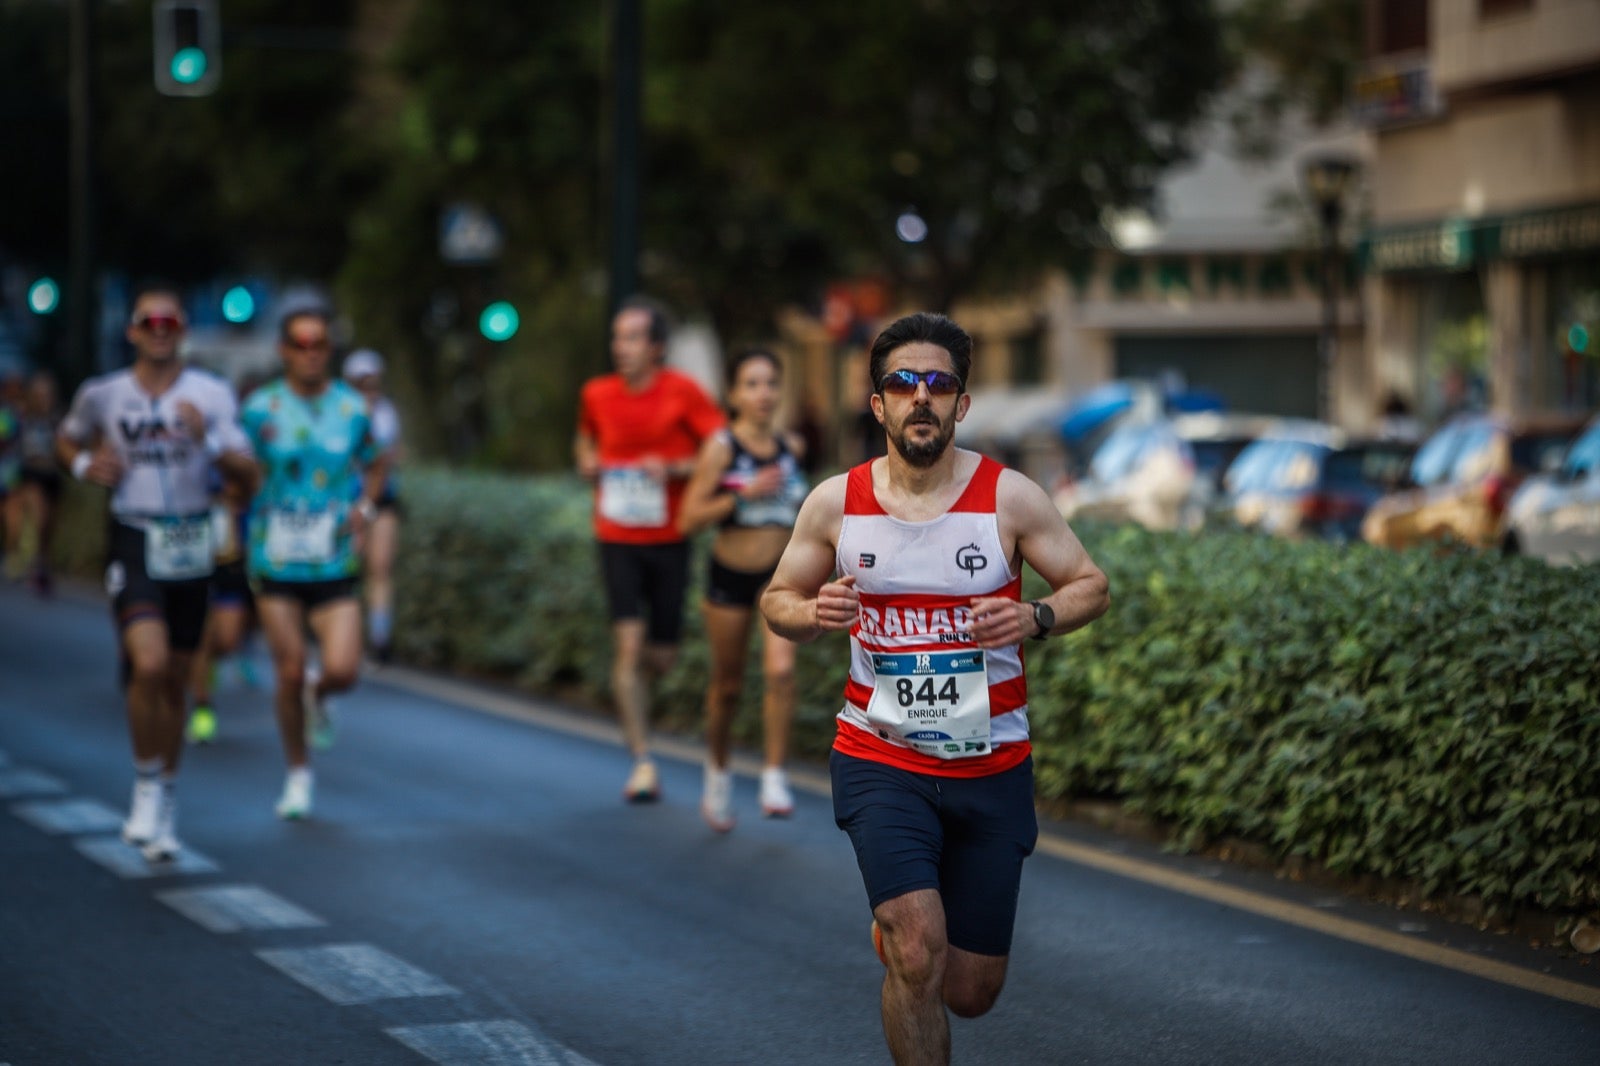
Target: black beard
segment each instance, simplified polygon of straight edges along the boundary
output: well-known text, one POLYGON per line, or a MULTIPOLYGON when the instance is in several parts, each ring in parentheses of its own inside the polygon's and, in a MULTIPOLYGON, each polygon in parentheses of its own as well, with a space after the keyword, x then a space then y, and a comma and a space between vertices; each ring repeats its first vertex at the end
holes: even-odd
POLYGON ((910 466, 921 469, 932 466, 945 452, 953 438, 953 425, 946 427, 933 418, 912 418, 903 423, 901 433, 890 435, 890 439, 898 453, 910 466), (905 430, 915 424, 927 424, 936 426, 939 431, 935 437, 925 442, 912 442, 907 439, 905 430))

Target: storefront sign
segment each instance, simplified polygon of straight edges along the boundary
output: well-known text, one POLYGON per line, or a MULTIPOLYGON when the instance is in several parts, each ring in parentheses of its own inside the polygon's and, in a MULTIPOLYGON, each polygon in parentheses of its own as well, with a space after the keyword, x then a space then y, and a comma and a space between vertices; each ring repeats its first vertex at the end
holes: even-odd
POLYGON ((1380 273, 1415 271, 1452 271, 1466 269, 1479 260, 1555 256, 1600 250, 1600 203, 1475 221, 1453 220, 1426 227, 1411 227, 1370 234, 1361 244, 1367 269, 1380 273))
POLYGON ((1473 259, 1473 233, 1464 225, 1453 221, 1437 225, 1373 235, 1366 242, 1366 260, 1371 270, 1379 273, 1424 270, 1461 270, 1470 265, 1473 259))
POLYGON ((1498 226, 1496 251, 1503 257, 1534 257, 1600 249, 1600 204, 1582 207, 1530 214, 1503 220, 1498 226))

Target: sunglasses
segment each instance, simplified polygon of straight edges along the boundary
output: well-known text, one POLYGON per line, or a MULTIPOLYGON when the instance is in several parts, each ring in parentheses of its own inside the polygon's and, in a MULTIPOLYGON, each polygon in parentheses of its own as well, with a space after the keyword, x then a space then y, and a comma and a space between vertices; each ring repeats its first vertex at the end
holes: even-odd
POLYGON ((307 340, 290 336, 284 342, 285 346, 296 350, 309 351, 323 350, 329 348, 329 340, 325 337, 307 340))
POLYGON ((149 314, 136 317, 131 324, 136 328, 151 332, 167 331, 172 332, 182 329, 182 320, 176 316, 159 314, 149 314))
POLYGON ((888 372, 877 382, 877 392, 905 396, 915 394, 919 384, 925 385, 932 396, 954 396, 962 391, 962 381, 954 374, 940 370, 921 372, 902 369, 888 372))

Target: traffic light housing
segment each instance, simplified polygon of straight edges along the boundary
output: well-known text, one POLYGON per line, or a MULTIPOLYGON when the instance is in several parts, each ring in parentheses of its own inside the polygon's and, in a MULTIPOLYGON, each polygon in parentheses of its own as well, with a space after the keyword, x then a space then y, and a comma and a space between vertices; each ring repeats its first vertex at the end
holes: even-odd
POLYGON ((215 92, 221 71, 220 23, 215 0, 157 0, 153 7, 154 31, 153 61, 155 86, 160 93, 171 96, 202 96, 215 92))

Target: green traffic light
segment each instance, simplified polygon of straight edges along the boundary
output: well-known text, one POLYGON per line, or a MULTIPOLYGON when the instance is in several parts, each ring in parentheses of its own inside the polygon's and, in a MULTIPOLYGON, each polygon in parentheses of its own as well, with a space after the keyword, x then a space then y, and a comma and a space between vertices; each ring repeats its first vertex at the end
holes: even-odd
POLYGON ((509 302, 498 301, 487 306, 480 316, 479 325, 480 331, 485 338, 497 342, 506 341, 516 334, 520 325, 520 319, 517 311, 509 302))
POLYGON ((1590 336, 1588 329, 1581 323, 1575 323, 1569 330, 1567 336, 1568 343, 1574 353, 1585 354, 1589 348, 1590 336))
POLYGON ((41 277, 30 285, 27 295, 27 303, 30 310, 37 315, 46 315, 55 311, 59 304, 60 294, 59 285, 50 277, 41 277))
POLYGON ((223 316, 229 323, 242 324, 249 322, 255 313, 255 302, 250 292, 243 286, 233 286, 222 297, 221 308, 223 316))
POLYGON ((170 72, 173 80, 181 84, 190 85, 197 83, 204 77, 208 65, 206 53, 198 47, 191 46, 180 49, 173 55, 170 66, 170 72))

